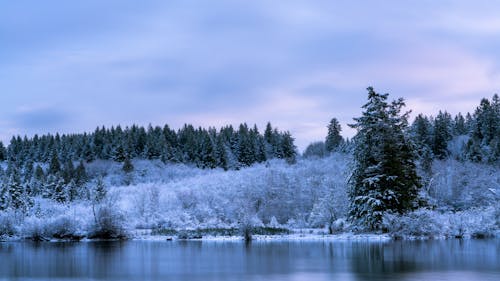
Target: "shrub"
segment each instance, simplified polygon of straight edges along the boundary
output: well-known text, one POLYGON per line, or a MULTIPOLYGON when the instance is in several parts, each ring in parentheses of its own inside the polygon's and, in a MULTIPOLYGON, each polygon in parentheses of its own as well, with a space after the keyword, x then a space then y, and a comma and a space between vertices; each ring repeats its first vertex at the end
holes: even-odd
POLYGON ((5 212, 0 212, 0 238, 2 237, 9 236, 13 236, 15 233, 15 223, 12 214, 5 212))
POLYGON ((29 217, 24 220, 24 223, 21 229, 21 232, 25 239, 30 239, 36 241, 43 241, 47 240, 46 229, 47 228, 45 224, 43 219, 35 217, 29 217))
POLYGON ((45 234, 53 238, 62 239, 79 240, 83 238, 84 236, 78 226, 80 222, 67 216, 61 216, 56 218, 46 226, 45 234))
POLYGON ((88 237, 91 239, 123 239, 127 237, 127 234, 124 225, 125 218, 121 213, 114 208, 107 206, 100 206, 95 213, 95 222, 91 225, 88 237))
POLYGON ((425 237, 430 238, 444 234, 442 233, 443 226, 436 217, 436 212, 424 209, 420 209, 403 215, 399 215, 388 213, 385 214, 383 218, 383 229, 391 234, 394 238, 415 237, 425 237))

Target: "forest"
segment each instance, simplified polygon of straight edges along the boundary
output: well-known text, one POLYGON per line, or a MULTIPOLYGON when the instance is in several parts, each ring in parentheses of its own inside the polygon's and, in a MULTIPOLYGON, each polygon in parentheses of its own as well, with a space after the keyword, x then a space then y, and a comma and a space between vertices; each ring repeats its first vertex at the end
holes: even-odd
POLYGON ((436 116, 418 115, 411 120, 403 99, 389 100, 389 94, 380 94, 368 87, 367 103, 361 107, 362 113, 349 125, 358 132, 352 139, 342 138, 342 127, 335 117, 327 124, 328 132, 324 140, 312 143, 300 154, 294 144, 294 137, 287 131, 280 131, 268 123, 262 134, 257 127, 242 124, 236 129, 229 125, 222 128, 195 128, 188 124, 177 130, 164 126, 99 127, 92 133, 63 135, 15 136, 6 146, 0 142, 0 240, 17 239, 49 240, 54 239, 111 238, 131 238, 140 230, 146 229, 157 234, 176 234, 179 238, 196 231, 209 234, 290 233, 298 229, 308 229, 325 235, 339 233, 387 233, 396 238, 413 237, 483 237, 498 236, 500 227, 500 98, 495 94, 491 99, 483 98, 472 113, 452 115, 445 111, 438 112, 436 116))

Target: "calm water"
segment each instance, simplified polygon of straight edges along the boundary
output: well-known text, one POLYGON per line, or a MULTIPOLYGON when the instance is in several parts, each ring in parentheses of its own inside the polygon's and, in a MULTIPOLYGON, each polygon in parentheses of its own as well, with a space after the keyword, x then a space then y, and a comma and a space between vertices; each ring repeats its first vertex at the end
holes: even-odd
POLYGON ((500 240, 451 240, 449 241, 425 241, 405 242, 399 241, 383 243, 365 242, 254 242, 249 245, 239 242, 202 242, 198 241, 180 242, 99 242, 64 243, 0 243, 0 280, 187 280, 242 280, 378 280, 500 280, 500 240))

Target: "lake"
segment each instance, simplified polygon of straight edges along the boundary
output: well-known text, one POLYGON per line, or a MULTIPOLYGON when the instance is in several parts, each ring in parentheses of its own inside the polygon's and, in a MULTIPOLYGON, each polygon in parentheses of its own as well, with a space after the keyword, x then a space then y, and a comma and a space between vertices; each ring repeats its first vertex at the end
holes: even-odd
POLYGON ((179 280, 183 281, 228 280, 303 280, 307 281, 324 280, 500 280, 500 240, 491 240, 395 241, 386 242, 324 241, 255 241, 247 245, 243 242, 199 241, 134 241, 112 242, 44 242, 40 243, 24 242, 0 243, 0 280, 179 280))

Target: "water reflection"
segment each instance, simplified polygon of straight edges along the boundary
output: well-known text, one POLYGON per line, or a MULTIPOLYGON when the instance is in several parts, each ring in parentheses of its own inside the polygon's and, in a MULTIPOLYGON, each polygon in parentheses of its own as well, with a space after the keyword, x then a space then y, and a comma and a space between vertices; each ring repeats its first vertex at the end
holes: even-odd
POLYGON ((184 280, 188 281, 207 280, 389 280, 500 280, 500 240, 451 240, 449 241, 398 241, 386 243, 352 242, 263 242, 255 241, 248 245, 241 242, 203 242, 199 241, 179 242, 108 242, 58 243, 0 243, 0 280, 68 280, 184 280))

